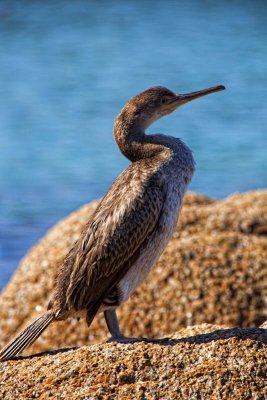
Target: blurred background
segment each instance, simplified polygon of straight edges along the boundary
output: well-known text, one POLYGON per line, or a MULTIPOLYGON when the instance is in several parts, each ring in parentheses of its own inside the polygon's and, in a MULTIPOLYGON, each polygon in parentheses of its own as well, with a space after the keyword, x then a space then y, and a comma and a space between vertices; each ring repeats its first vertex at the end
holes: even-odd
POLYGON ((263 1, 163 1, 69 1, 65 0, 41 1, 12 0, 0 2, 0 270, 0 289, 4 286, 23 255, 53 224, 83 204, 103 195, 111 183, 128 164, 115 145, 112 132, 114 118, 129 98, 150 86, 163 85, 174 91, 185 93, 224 83, 227 90, 191 103, 150 127, 149 133, 166 133, 182 138, 193 150, 198 166, 190 189, 217 198, 222 198, 234 192, 266 188, 267 180, 266 154, 267 140, 267 2, 263 1))

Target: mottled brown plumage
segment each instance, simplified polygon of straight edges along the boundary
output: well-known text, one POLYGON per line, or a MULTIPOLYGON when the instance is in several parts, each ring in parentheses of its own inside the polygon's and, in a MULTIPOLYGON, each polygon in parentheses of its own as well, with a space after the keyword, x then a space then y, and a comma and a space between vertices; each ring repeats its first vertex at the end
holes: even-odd
POLYGON ((89 326, 97 312, 104 311, 107 325, 113 337, 117 340, 125 340, 120 332, 116 316, 115 309, 128 298, 131 293, 145 278, 167 244, 175 227, 184 194, 194 172, 194 161, 190 149, 179 139, 163 135, 145 135, 145 129, 158 119, 172 112, 181 105, 196 98, 224 89, 223 85, 212 88, 186 95, 178 95, 163 87, 154 87, 132 98, 123 109, 115 121, 114 128, 115 139, 121 151, 132 163, 116 180, 106 194, 84 228, 81 235, 66 257, 58 275, 55 290, 48 306, 48 312, 34 322, 0 352, 0 359, 4 360, 13 357, 34 341, 52 321, 65 319, 69 317, 86 317, 89 326))

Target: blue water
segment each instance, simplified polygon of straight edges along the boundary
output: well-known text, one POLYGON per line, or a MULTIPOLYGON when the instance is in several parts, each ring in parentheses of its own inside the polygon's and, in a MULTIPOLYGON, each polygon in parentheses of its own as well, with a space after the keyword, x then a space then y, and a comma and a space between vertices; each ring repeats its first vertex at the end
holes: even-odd
POLYGON ((197 171, 190 189, 220 198, 236 191, 243 191, 266 187, 267 179, 266 155, 267 139, 267 2, 263 1, 139 1, 41 1, 11 0, 0 3, 0 233, 0 287, 4 286, 23 255, 54 223, 84 203, 103 195, 110 184, 128 163, 115 146, 112 134, 113 119, 129 97, 151 86, 164 85, 177 92, 188 92, 223 83, 227 90, 191 103, 153 125, 148 131, 166 133, 183 138, 193 150, 197 163, 197 171))

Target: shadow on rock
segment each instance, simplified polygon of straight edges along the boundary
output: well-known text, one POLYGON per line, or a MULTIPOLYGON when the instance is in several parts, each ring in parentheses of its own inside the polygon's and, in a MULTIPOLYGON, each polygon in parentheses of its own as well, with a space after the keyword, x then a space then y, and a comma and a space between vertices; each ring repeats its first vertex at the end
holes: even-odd
MULTIPOLYGON (((267 334, 266 329, 258 328, 227 328, 215 330, 211 332, 198 334, 191 336, 183 337, 178 332, 179 338, 175 338, 175 334, 172 338, 165 337, 167 338, 152 339, 146 338, 136 338, 136 341, 132 341, 130 344, 139 343, 143 343, 144 344, 148 343, 157 345, 162 346, 174 346, 180 343, 189 343, 197 345, 205 344, 209 343, 213 341, 220 341, 227 340, 233 338, 241 340, 245 340, 249 339, 253 341, 260 342, 263 344, 267 344, 267 334)), ((38 358, 50 355, 52 356, 71 351, 81 349, 81 347, 70 347, 66 348, 63 348, 56 350, 45 352, 40 353, 28 356, 21 356, 13 358, 13 360, 22 360, 38 358)), ((126 345, 130 343, 111 342, 126 345)), ((105 346, 108 342, 106 343, 100 343, 99 346, 105 346)))

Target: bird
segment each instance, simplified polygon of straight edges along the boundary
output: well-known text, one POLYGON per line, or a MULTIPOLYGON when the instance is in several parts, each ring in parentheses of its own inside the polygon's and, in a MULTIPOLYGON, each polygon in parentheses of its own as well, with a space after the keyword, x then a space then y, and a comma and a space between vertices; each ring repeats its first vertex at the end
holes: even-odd
POLYGON ((93 214, 86 223, 78 239, 72 246, 61 265, 55 283, 55 287, 45 313, 32 323, 0 351, 0 360, 4 361, 14 357, 34 342, 51 323, 72 318, 85 318, 89 327, 97 313, 103 312, 107 327, 111 335, 110 341, 128 343, 139 339, 124 337, 119 327, 116 310, 144 280, 164 250, 174 232, 185 192, 192 178, 195 168, 195 162, 191 150, 181 139, 163 134, 146 134, 146 129, 157 120, 173 112, 181 106, 193 100, 226 89, 220 85, 185 94, 179 94, 161 86, 152 87, 133 97, 126 104, 114 121, 114 138, 121 152, 131 163, 117 178, 104 196, 93 214))

